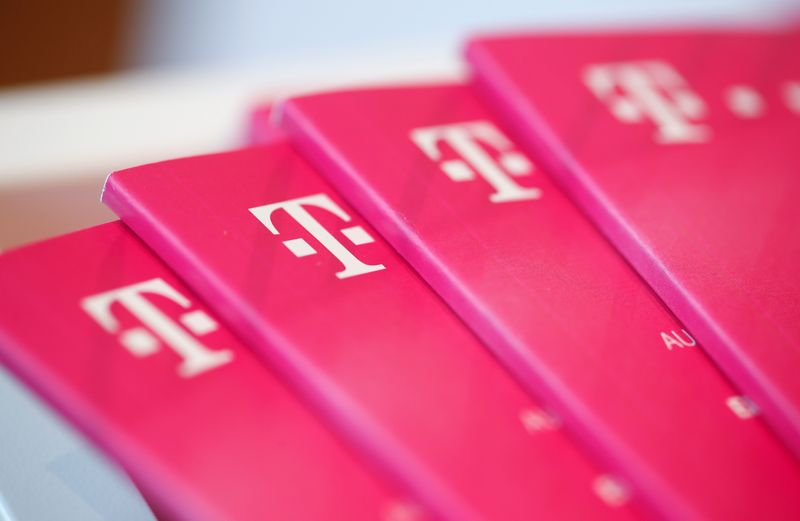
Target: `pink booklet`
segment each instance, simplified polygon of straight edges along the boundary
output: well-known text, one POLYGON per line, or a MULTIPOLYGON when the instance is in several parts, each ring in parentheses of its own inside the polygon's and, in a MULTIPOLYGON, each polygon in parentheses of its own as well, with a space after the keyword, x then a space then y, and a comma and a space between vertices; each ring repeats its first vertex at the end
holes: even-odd
POLYGON ((413 507, 392 497, 274 377, 199 303, 191 292, 121 223, 109 223, 0 255, 0 360, 116 460, 121 463, 156 506, 174 520, 369 520, 396 519, 388 515, 406 513, 414 520, 413 507))
POLYGON ((610 245, 515 145, 465 86, 442 86, 377 89, 323 94, 290 100, 283 108, 282 122, 297 146, 450 304, 530 392, 563 416, 566 427, 630 481, 663 516, 673 519, 791 519, 800 516, 800 473, 795 461, 755 415, 750 402, 735 391, 698 348, 692 335, 678 323, 610 245))
POLYGON ((164 162, 113 173, 107 183, 103 199, 207 301, 262 359, 281 372, 330 424, 375 465, 406 486, 409 495, 438 517, 452 521, 558 519, 632 519, 623 488, 598 474, 557 428, 557 421, 536 406, 446 306, 361 217, 338 196, 276 133, 265 146, 226 153, 164 162))
POLYGON ((472 41, 467 52, 486 98, 528 150, 596 223, 683 322, 723 370, 759 405, 766 419, 800 456, 800 181, 800 32, 687 32, 683 33, 491 38, 472 41))

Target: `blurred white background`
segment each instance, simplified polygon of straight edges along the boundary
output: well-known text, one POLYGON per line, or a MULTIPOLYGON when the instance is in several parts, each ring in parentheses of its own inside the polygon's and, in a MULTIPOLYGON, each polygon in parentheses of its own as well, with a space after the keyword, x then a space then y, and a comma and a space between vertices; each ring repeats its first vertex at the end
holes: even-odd
MULTIPOLYGON (((104 175, 115 169, 182 155, 210 152, 242 145, 247 111, 257 103, 292 91, 356 83, 457 77, 460 73, 459 49, 467 34, 507 28, 556 29, 583 27, 749 25, 777 24, 797 15, 800 0, 664 0, 656 3, 637 0, 494 0, 490 2, 411 0, 388 2, 364 0, 295 0, 289 1, 117 0, 118 8, 108 16, 119 28, 106 40, 114 45, 112 73, 94 77, 74 77, 66 81, 0 88, 0 249, 75 229, 112 218, 96 201, 104 175)), ((71 11, 51 16, 78 15, 77 21, 87 17, 80 4, 110 5, 99 0, 50 4, 74 6, 71 11)), ((34 12, 34 23, 49 14, 34 12)), ((6 9, 6 25, 15 27, 6 9)))
POLYGON ((654 24, 717 24, 758 22, 778 19, 799 3, 789 0, 667 0, 657 1, 629 0, 522 0, 464 1, 411 0, 397 1, 343 0, 337 1, 315 0, 269 1, 247 0, 212 1, 174 0, 145 0, 136 7, 127 48, 129 64, 140 66, 198 66, 264 63, 279 63, 294 59, 314 59, 317 53, 358 54, 370 48, 382 47, 427 49, 432 55, 440 58, 454 55, 465 35, 477 30, 501 28, 552 28, 642 23, 654 24))

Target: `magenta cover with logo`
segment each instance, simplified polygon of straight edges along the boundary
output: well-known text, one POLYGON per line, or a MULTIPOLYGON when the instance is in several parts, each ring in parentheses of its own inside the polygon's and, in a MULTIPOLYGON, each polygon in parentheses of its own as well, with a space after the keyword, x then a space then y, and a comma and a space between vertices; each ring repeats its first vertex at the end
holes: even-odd
POLYGON ((800 513, 800 472, 794 460, 757 417, 748 400, 737 393, 697 347, 694 337, 671 315, 623 259, 496 124, 467 87, 455 85, 347 91, 290 99, 283 108, 282 123, 296 145, 452 306, 530 392, 563 416, 565 426, 627 479, 664 516, 671 519, 796 519, 800 513))
POLYGON ((557 421, 538 408, 513 381, 453 313, 352 208, 275 133, 270 144, 250 149, 165 162, 113 173, 107 182, 103 199, 209 303, 264 361, 279 370, 333 427, 373 463, 405 486, 410 495, 440 518, 454 521, 556 519, 632 519, 624 490, 596 471, 557 428, 557 421))
POLYGON ((392 512, 411 511, 411 507, 391 496, 277 380, 200 304, 192 293, 122 223, 110 223, 29 246, 0 255, 0 358, 34 390, 122 465, 158 508, 177 520, 387 520, 392 512))
POLYGON ((469 45, 468 55, 487 100, 508 123, 522 145, 534 155, 613 242, 697 338, 722 369, 762 408, 765 417, 795 451, 800 454, 800 206, 800 148, 800 33, 772 32, 609 34, 539 37, 525 36, 478 39, 469 45))

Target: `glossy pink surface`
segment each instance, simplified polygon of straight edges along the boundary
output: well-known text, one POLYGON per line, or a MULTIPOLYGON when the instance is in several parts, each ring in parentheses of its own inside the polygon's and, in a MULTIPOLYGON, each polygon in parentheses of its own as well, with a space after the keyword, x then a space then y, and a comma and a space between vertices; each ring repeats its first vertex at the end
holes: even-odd
POLYGON ((483 519, 514 520, 547 519, 632 519, 628 506, 613 508, 602 503, 592 490, 597 473, 557 429, 526 430, 521 419, 539 411, 443 303, 387 244, 283 141, 274 138, 268 145, 234 152, 164 162, 115 173, 109 179, 103 199, 204 297, 265 361, 280 370, 332 425, 380 468, 406 486, 410 493, 442 518, 460 521, 483 519), (287 210, 279 209, 265 217, 275 228, 275 234, 249 210, 292 199, 311 197, 304 209, 329 235, 372 271, 342 278, 343 264, 287 210))
MULTIPOLYGON (((522 144, 536 156, 605 233, 692 332, 719 365, 763 409, 764 415, 794 450, 800 455, 800 214, 799 148, 800 114, 800 34, 775 32, 686 33, 492 38, 472 42, 468 53, 481 86, 497 112, 507 119, 522 144), (695 140, 678 139, 664 144, 658 123, 651 116, 627 123, 614 116, 608 100, 594 94, 583 80, 591 66, 636 62, 658 60, 683 78, 685 92, 694 98, 691 118, 678 114, 693 130, 695 140)), ((655 91, 671 111, 676 99, 663 89, 655 91)), ((616 94, 631 96, 616 85, 616 94)))
POLYGON ((656 510, 670 519, 796 519, 800 513, 800 475, 796 463, 758 418, 740 419, 726 404, 737 393, 696 346, 667 345, 661 333, 692 343, 689 336, 617 253, 540 171, 531 165, 502 134, 486 110, 466 87, 453 85, 410 88, 391 88, 332 93, 293 99, 284 106, 283 125, 301 151, 454 308, 529 391, 564 417, 566 426, 590 448, 633 483, 656 510))
POLYGON ((177 324, 191 313, 195 320, 206 308, 197 302, 191 292, 121 223, 110 223, 0 255, 0 356, 6 364, 69 420, 124 466, 144 492, 175 520, 379 520, 396 502, 374 478, 368 475, 322 425, 265 370, 231 334, 212 321, 194 322, 207 328, 196 339, 211 351, 231 353, 231 360, 189 378, 178 375, 181 359, 160 337, 158 351, 137 357, 120 343, 125 333, 140 332, 142 322, 117 302, 110 308, 121 334, 110 334, 81 307, 87 297, 158 278, 187 300, 181 303, 156 293, 142 293, 148 302, 177 324))

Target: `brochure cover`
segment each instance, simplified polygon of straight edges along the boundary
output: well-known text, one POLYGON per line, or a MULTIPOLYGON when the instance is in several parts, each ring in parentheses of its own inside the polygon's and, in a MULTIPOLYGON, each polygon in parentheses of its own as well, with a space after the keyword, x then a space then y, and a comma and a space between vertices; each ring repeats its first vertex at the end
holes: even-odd
POLYGON ((633 265, 733 381, 749 395, 796 454, 800 456, 800 234, 797 229, 800 218, 800 153, 797 143, 800 132, 800 33, 762 32, 701 32, 489 37, 472 41, 467 53, 481 91, 524 148, 552 175, 633 265))
POLYGON ((114 173, 108 179, 103 199, 210 304, 264 362, 277 369, 355 449, 407 488, 410 495, 437 517, 450 520, 611 519, 632 518, 623 493, 610 494, 601 475, 557 428, 557 423, 533 403, 450 310, 372 228, 275 132, 266 145, 237 151, 157 163, 114 173))
POLYGON ((790 519, 800 514, 800 475, 795 461, 755 415, 750 406, 706 358, 690 331, 676 321, 624 260, 503 131, 467 87, 454 85, 356 90, 291 99, 282 109, 282 124, 298 147, 366 219, 374 225, 481 337, 484 342, 530 392, 564 418, 565 426, 630 482, 664 516, 673 519, 790 519))
POLYGON ((412 509, 369 474, 323 425, 236 340, 174 275, 118 221, 0 254, 0 359, 43 398, 124 467, 161 513, 174 520, 377 520, 394 509, 412 509))

